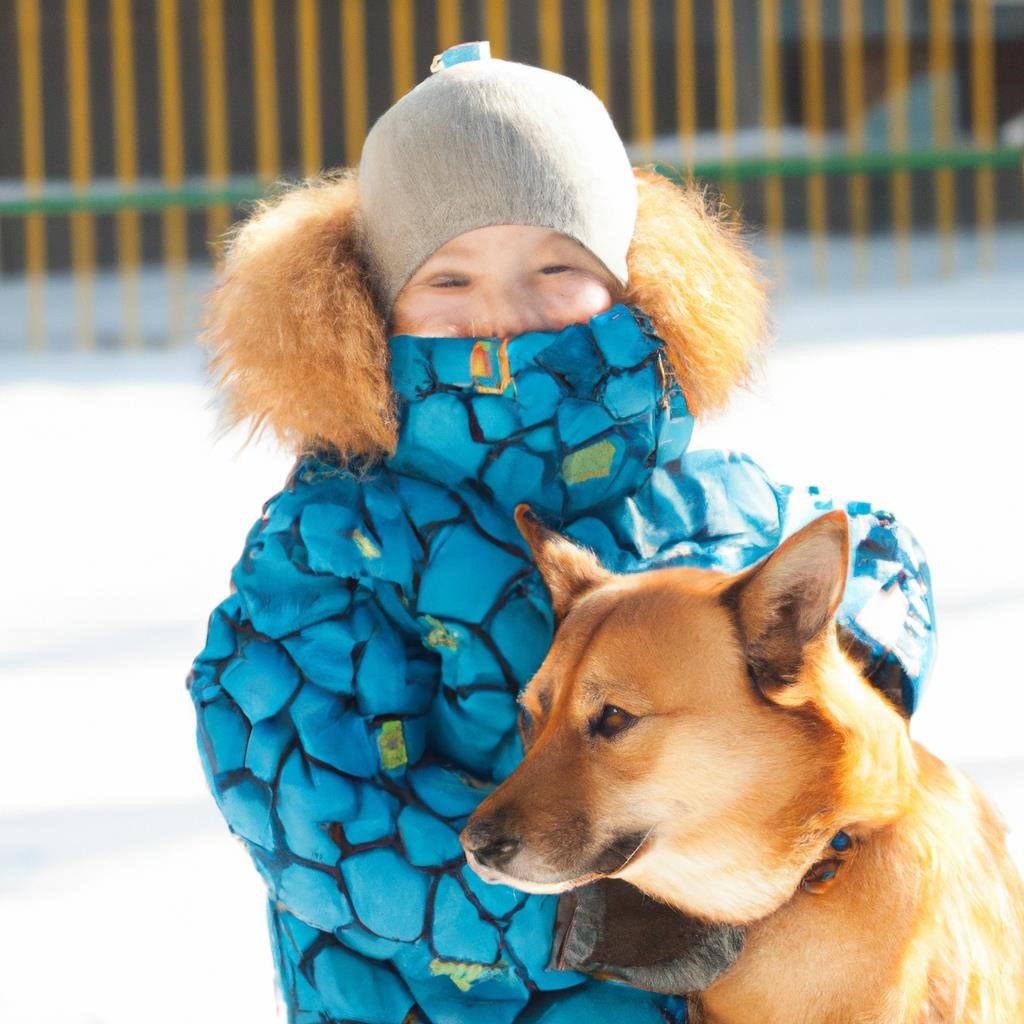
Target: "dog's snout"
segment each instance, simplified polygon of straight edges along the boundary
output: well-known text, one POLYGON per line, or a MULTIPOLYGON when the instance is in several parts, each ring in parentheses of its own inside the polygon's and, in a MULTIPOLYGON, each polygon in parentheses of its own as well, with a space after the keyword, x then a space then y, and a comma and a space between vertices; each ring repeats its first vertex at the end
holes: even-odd
POLYGON ((464 830, 461 838, 464 847, 468 853, 472 853, 478 863, 484 866, 497 869, 508 862, 518 850, 521 844, 520 838, 509 831, 500 818, 490 818, 474 822, 464 830))

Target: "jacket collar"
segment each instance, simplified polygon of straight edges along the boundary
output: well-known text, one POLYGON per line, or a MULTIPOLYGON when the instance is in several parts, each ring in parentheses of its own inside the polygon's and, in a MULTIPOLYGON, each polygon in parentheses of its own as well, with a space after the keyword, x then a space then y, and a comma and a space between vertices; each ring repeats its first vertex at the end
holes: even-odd
POLYGON ((429 480, 452 489, 471 488, 491 498, 508 511, 523 500, 547 517, 564 521, 636 491, 655 468, 680 457, 688 442, 693 425, 682 393, 670 374, 662 345, 644 315, 618 305, 583 324, 572 325, 559 332, 533 332, 509 339, 393 337, 390 342, 392 382, 399 400, 400 428, 398 448, 386 463, 396 473, 429 480))

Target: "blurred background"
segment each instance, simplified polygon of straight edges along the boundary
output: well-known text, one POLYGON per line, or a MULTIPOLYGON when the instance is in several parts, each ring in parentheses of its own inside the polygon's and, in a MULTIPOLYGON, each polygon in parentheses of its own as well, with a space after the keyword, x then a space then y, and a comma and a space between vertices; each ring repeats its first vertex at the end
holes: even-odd
POLYGON ((279 183, 355 162, 368 125, 428 72, 433 54, 460 40, 489 38, 494 55, 543 65, 582 80, 606 101, 635 161, 719 194, 742 221, 775 289, 775 352, 728 414, 699 428, 694 444, 746 449, 778 479, 889 509, 915 530, 930 557, 940 624, 940 656, 913 728, 916 736, 975 778, 1004 811, 1015 856, 1024 865, 1024 676, 1015 642, 1024 630, 1024 491, 1018 470, 1024 358, 1024 1, 1005 0, 0 0, 0 534, 4 539, 0 616, 0 1018, 13 1024, 278 1021, 258 877, 218 816, 200 775, 184 678, 249 527, 286 475, 290 457, 269 441, 220 431, 197 340, 202 297, 214 279, 219 237, 252 201, 279 183))

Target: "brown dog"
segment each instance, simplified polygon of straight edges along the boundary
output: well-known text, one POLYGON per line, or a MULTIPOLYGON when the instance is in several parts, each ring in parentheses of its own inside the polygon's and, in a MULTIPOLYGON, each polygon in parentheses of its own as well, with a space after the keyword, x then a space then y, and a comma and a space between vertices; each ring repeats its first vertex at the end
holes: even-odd
POLYGON ((621 577, 609 573, 590 554, 542 527, 522 505, 516 516, 551 594, 560 626, 550 653, 523 695, 528 753, 520 767, 475 812, 461 837, 470 864, 485 880, 532 892, 561 892, 600 878, 616 877, 694 917, 746 926, 746 944, 733 966, 692 1002, 708 1024, 1020 1024, 1024 1019, 1024 888, 1005 847, 1004 828, 973 784, 910 740, 905 720, 871 687, 838 646, 833 618, 845 584, 849 548, 845 515, 833 512, 808 525, 757 566, 735 577, 683 567, 621 577))

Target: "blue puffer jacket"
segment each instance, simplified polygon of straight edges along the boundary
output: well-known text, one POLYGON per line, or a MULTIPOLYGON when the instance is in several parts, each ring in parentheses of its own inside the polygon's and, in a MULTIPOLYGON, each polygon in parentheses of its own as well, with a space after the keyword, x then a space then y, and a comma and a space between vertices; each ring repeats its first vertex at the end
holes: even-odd
MULTIPOLYGON (((522 754, 516 731, 516 694, 538 667, 553 635, 550 601, 511 518, 514 505, 526 500, 548 523, 594 549, 608 567, 622 572, 682 563, 738 570, 775 548, 782 537, 833 505, 816 491, 775 487, 749 458, 725 452, 685 453, 693 423, 647 320, 619 306, 583 325, 506 341, 392 339, 392 373, 402 412, 400 442, 393 458, 358 472, 325 455, 300 459, 283 491, 268 503, 233 573, 234 592, 212 615, 208 641, 191 674, 201 754, 213 792, 232 830, 244 839, 268 887, 271 928, 282 988, 291 1020, 455 1024, 684 1021, 684 1002, 547 968, 557 899, 486 885, 465 865, 457 834, 486 791, 513 771, 522 754)), ((869 660, 873 679, 911 711, 931 658, 933 619, 927 569, 913 539, 887 515, 848 505, 856 553, 840 623, 850 647, 869 660), (864 623, 889 623, 891 635, 875 636, 864 623)))

